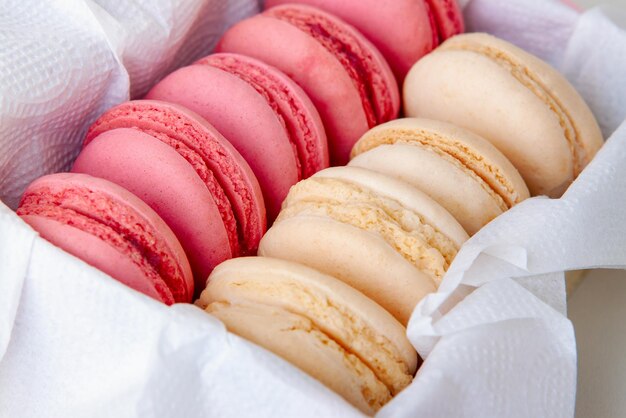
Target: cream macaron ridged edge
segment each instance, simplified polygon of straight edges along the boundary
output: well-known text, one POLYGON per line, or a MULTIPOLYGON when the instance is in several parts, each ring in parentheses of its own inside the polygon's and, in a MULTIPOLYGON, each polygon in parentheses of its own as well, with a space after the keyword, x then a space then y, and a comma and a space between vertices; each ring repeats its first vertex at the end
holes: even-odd
POLYGON ((380 172, 407 182, 424 192, 448 210, 472 236, 487 223, 516 204, 529 197, 529 191, 520 174, 507 158, 486 140, 466 130, 444 122, 415 118, 404 118, 385 123, 370 130, 354 145, 350 166, 361 167, 380 172))
MULTIPOLYGON (((246 257, 226 261, 216 268, 209 278, 207 286, 197 303, 201 307, 226 313, 229 306, 245 306, 258 311, 254 306, 270 307, 281 311, 290 318, 284 321, 303 322, 295 317, 304 318, 312 323, 311 328, 324 335, 371 370, 378 381, 382 382, 389 394, 394 395, 409 384, 417 367, 417 355, 407 338, 404 327, 384 309, 351 287, 336 279, 299 264, 265 257, 246 257), (216 303, 221 305, 212 307, 216 303)), ((230 324, 240 328, 248 325, 230 324)), ((281 352, 288 351, 285 347, 280 347, 281 352)), ((296 365, 303 361, 297 358, 296 365)), ((300 353, 296 351, 290 358, 300 353)), ((349 363, 355 363, 353 358, 349 363)))
POLYGON ((355 356, 351 354, 320 330, 307 318, 290 313, 284 310, 264 305, 251 304, 243 305, 232 305, 222 302, 215 302, 208 306, 206 311, 224 323, 229 331, 264 348, 297 367, 329 388, 363 412, 371 416, 392 398, 388 389, 368 367, 355 356))
POLYGON ((556 70, 538 58, 511 44, 488 34, 474 33, 457 36, 448 40, 430 55, 416 63, 407 76, 404 86, 404 107, 407 115, 444 120, 468 129, 486 138, 508 157, 524 177, 533 195, 546 194, 551 197, 559 197, 592 158, 603 143, 602 134, 595 118, 586 103, 570 83, 556 70))
POLYGON ((437 287, 430 277, 418 270, 392 247, 388 245, 382 237, 332 219, 318 216, 297 216, 275 224, 267 233, 265 243, 259 250, 259 255, 270 256, 301 263, 330 275, 334 276, 368 296, 386 309, 402 323, 406 325, 415 306, 426 295, 436 291, 437 287))
POLYGON ((286 201, 284 211, 285 218, 290 216, 290 209, 295 209, 292 214, 308 213, 312 204, 329 205, 334 206, 337 212, 331 211, 326 213, 332 218, 379 234, 400 253, 424 271, 432 271, 434 282, 438 285, 458 250, 469 237, 458 223, 444 208, 434 203, 432 199, 419 191, 409 189, 409 185, 370 170, 354 167, 333 167, 320 172, 309 181, 295 186, 291 198, 293 202, 286 201), (367 218, 368 206, 382 211, 378 215, 379 221, 393 220, 395 224, 388 224, 376 229, 367 218), (429 268, 425 255, 433 248, 439 253, 445 262, 441 265, 435 265, 429 268), (349 218, 351 205, 357 205, 357 218, 349 218), (343 199, 332 203, 335 198, 343 199), (337 191, 344 196, 336 196, 337 191), (361 201, 367 206, 360 206, 361 201))
POLYGON ((372 171, 355 167, 334 167, 322 171, 293 187, 277 221, 261 241, 258 254, 298 262, 340 279, 380 304, 402 323, 406 324, 415 305, 427 294, 435 291, 456 253, 468 236, 459 223, 444 209, 426 195, 405 183, 372 171))

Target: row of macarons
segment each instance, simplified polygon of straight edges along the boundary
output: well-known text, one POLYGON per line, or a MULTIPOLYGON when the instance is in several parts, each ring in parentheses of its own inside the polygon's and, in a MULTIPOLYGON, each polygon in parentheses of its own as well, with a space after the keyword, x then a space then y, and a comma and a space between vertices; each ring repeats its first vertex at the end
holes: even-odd
MULTIPOLYGON (((174 72, 163 79, 141 100, 124 103, 109 110, 91 126, 72 171, 108 180, 136 195, 160 216, 178 239, 188 259, 197 291, 201 290, 210 271, 219 263, 229 258, 255 253, 268 224, 274 221, 290 186, 331 164, 347 162, 351 146, 369 127, 396 117, 399 109, 398 87, 391 69, 378 50, 358 31, 339 18, 310 5, 282 5, 267 1, 265 12, 237 24, 224 35, 217 48, 218 52, 174 72), (277 45, 278 40, 291 43, 287 49, 277 45), (261 34, 272 34, 272 39, 262 40, 261 34)), ((442 16, 453 1, 413 2, 415 25, 422 28, 410 38, 421 45, 417 50, 391 43, 387 32, 372 22, 369 13, 356 22, 385 50, 399 80, 403 78, 409 65, 435 46, 439 39, 439 22, 447 22, 442 16)), ((38 208, 28 196, 40 185, 37 181, 27 191, 18 212, 35 227, 35 217, 48 219, 37 224, 44 237, 88 260, 93 254, 75 253, 83 246, 65 242, 74 234, 61 234, 52 227, 52 217, 66 226, 73 224, 65 215, 53 215, 46 207, 64 205, 42 199, 38 208), (53 230, 43 231, 43 223, 53 230)), ((126 279, 116 266, 122 264, 90 260, 109 274, 126 279)), ((316 2, 321 6, 345 17, 355 18, 333 2, 316 2)), ((458 9, 450 18, 461 22, 445 26, 444 36, 455 34, 450 27, 463 28, 458 9)), ((400 13, 408 6, 400 2, 392 8, 375 7, 400 13)), ((191 301, 192 290, 184 299, 164 298, 168 301, 191 301)), ((89 217, 88 207, 80 210, 89 217)), ((354 8, 363 8, 358 1, 354 8)))
MULTIPOLYGON (((396 121, 373 128, 352 148, 353 164, 382 172, 410 183, 430 196, 454 216, 470 235, 507 209, 532 194, 558 197, 592 158, 602 144, 602 136, 591 111, 570 84, 547 64, 506 42, 484 34, 469 34, 454 37, 416 64, 405 79, 403 100, 406 114, 450 122, 457 127, 428 126, 424 121, 396 121), (451 136, 466 138, 452 145, 444 139, 451 136)), ((202 117, 179 105, 153 100, 128 102, 113 108, 97 120, 87 133, 84 147, 72 170, 107 179, 130 190, 156 210, 178 237, 191 263, 197 291, 201 290, 210 271, 220 262, 235 256, 254 254, 267 226, 264 201, 272 201, 275 212, 292 184, 327 166, 323 126, 304 92, 277 69, 239 54, 216 54, 191 67, 209 68, 247 86, 251 97, 262 98, 257 109, 273 109, 266 99, 275 90, 288 98, 272 103, 289 103, 300 122, 300 140, 284 140, 292 149, 303 148, 316 157, 305 173, 284 183, 278 193, 271 188, 287 176, 281 170, 291 161, 257 137, 263 133, 249 125, 247 133, 229 135, 230 142, 202 117), (204 64, 208 62, 246 63, 247 73, 275 75, 263 80, 279 80, 278 85, 265 81, 265 96, 233 74, 204 64), (275 170, 259 182, 264 172, 275 170)), ((18 213, 32 216, 52 218, 55 211, 34 207, 29 196, 37 182, 26 193, 18 213)), ((247 121, 260 112, 238 113, 236 106, 221 113, 222 120, 247 121)), ((215 99, 207 90, 194 101, 203 105, 215 99)), ((296 123, 284 111, 281 118, 273 112, 273 120, 289 121, 291 127, 296 123)), ((197 90, 207 87, 204 78, 197 78, 197 90)), ((62 247, 51 233, 40 233, 62 247)), ((42 200, 40 204, 58 206, 62 203, 42 200)), ((117 277, 114 266, 103 270, 117 277)), ((244 104, 239 93, 234 103, 244 104)), ((220 113, 211 118, 217 125, 220 113)), ((112 263, 91 263, 103 267, 112 263)), ((191 301, 191 291, 183 301, 191 301)))
MULTIPOLYGON (((603 142, 598 126, 587 106, 569 83, 547 64, 506 42, 483 34, 457 35, 413 66, 404 80, 403 110, 409 118, 389 121, 393 116, 366 123, 357 137, 347 140, 323 112, 306 82, 295 83, 280 70, 261 61, 231 52, 212 55, 163 79, 148 95, 151 100, 127 102, 108 111, 91 128, 71 174, 57 174, 39 179, 28 188, 17 212, 43 236, 134 288, 167 303, 192 301, 195 291, 206 289, 197 303, 222 320, 229 329, 277 353, 326 384, 365 412, 373 412, 410 383, 419 361, 403 330, 415 306, 426 294, 435 291, 463 242, 494 218, 531 195, 559 196, 591 159, 603 142), (328 168, 328 154, 352 158, 347 167, 328 168), (271 129, 258 114, 269 110, 282 129, 271 129), (261 257, 240 258, 216 265, 232 257, 254 254, 258 246, 261 257), (275 186, 286 178, 286 188, 280 192, 275 186), (249 126, 245 134, 235 134, 242 125, 249 126), (266 232, 266 207, 271 228, 266 232)), ((228 31, 218 48, 239 36, 250 41, 250 33, 235 35, 252 20, 277 19, 271 11, 243 22, 228 31)), ((301 22, 304 11, 319 25, 321 11, 286 5, 277 11, 301 22)), ((363 101, 349 112, 368 114, 363 101)), ((341 117, 346 125, 356 118, 341 117)))
MULTIPOLYGON (((432 181, 456 180, 456 193, 483 203, 473 215, 486 215, 481 222, 487 222, 490 205, 485 202, 517 202, 528 196, 528 191, 517 171, 489 142, 467 131, 446 123, 423 119, 400 119, 380 126, 366 133, 356 145, 353 158, 348 166, 325 169, 292 187, 277 220, 261 241, 258 257, 244 257, 226 261, 214 269, 197 304, 225 323, 229 330, 274 352, 325 384, 365 413, 375 412, 410 383, 419 363, 419 358, 407 338, 404 327, 416 303, 428 293, 435 291, 452 259, 469 235, 453 216, 418 186, 396 178, 401 171, 410 177, 414 167, 439 165, 430 175, 432 181), (397 164, 397 157, 376 153, 385 149, 409 155, 412 161, 409 165, 397 164), (489 189, 494 184, 509 186, 489 189), (369 157, 360 162, 359 156, 369 157)), ((107 181, 79 174, 60 174, 39 180, 36 184, 47 189, 39 198, 61 197, 63 206, 79 212, 88 210, 89 219, 117 221, 117 230, 132 236, 132 225, 141 225, 141 232, 159 237, 153 230, 167 230, 157 216, 141 218, 141 213, 150 213, 149 208, 135 196, 107 181), (112 205, 114 195, 127 205, 112 205)), ((180 265, 163 258, 170 252, 173 260, 184 258, 181 248, 168 248, 157 240, 157 249, 148 253, 159 260, 159 273, 180 269, 180 265)), ((133 272, 133 267, 119 263, 128 278, 133 272)), ((137 233, 136 244, 151 242, 137 233)), ((36 186, 24 203, 26 208, 35 195, 36 186)), ((90 249, 90 240, 73 240, 90 249)), ((428 170, 415 178, 429 177, 428 170)), ((455 190, 454 182, 443 190, 455 190)), ((67 227, 66 233, 77 234, 67 227)), ((176 241, 170 233, 170 244, 176 241)))
POLYGON ((438 288, 450 264, 465 241, 493 219, 532 195, 560 196, 593 158, 603 141, 596 119, 573 87, 553 68, 513 45, 482 33, 454 37, 413 66, 404 83, 404 111, 411 117, 382 123, 366 132, 352 148, 349 165, 322 170, 292 187, 279 215, 260 242, 259 257, 245 257, 224 262, 214 270, 196 304, 221 320, 231 331, 279 355, 335 391, 365 413, 372 414, 410 384, 420 361, 404 330, 417 303, 438 288))
POLYGON ((418 118, 404 118, 382 124, 367 132, 355 145, 349 165, 322 170, 292 187, 277 219, 261 240, 258 257, 245 257, 227 261, 218 266, 211 275, 197 305, 221 320, 229 330, 279 355, 332 389, 365 413, 372 414, 410 384, 420 361, 405 332, 405 328, 417 303, 438 288, 450 264, 466 239, 493 219, 531 195, 516 167, 490 142, 466 129, 444 122, 418 118))

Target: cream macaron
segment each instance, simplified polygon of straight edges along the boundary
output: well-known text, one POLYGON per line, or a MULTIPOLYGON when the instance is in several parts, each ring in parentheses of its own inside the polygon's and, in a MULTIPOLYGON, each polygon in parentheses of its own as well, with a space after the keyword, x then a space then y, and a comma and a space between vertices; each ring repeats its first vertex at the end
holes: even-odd
POLYGON ((407 182, 428 195, 451 213, 471 236, 487 223, 516 204, 529 197, 528 189, 519 173, 507 158, 486 140, 470 132, 447 123, 425 119, 405 118, 382 124, 368 131, 354 146, 350 166, 367 168, 407 182))
POLYGON ((224 262, 212 272, 197 304, 224 322, 229 330, 277 354, 320 381, 364 412, 372 414, 410 383, 417 367, 418 357, 406 336, 405 328, 381 307, 351 287, 336 279, 299 264, 265 257, 243 257, 224 262))
POLYGON ((289 260, 309 266, 339 279, 363 293, 387 310, 402 323, 406 324, 416 304, 427 294, 436 290, 452 260, 468 236, 459 223, 446 210, 423 193, 406 183, 372 171, 355 167, 334 167, 322 171, 292 187, 278 219, 262 240, 259 250, 260 255, 289 260))
POLYGON ((603 143, 601 131, 590 109, 571 84, 553 68, 536 57, 507 42, 487 34, 476 33, 456 36, 448 40, 432 53, 415 64, 407 75, 404 85, 404 108, 407 116, 430 118, 450 122, 481 135, 504 153, 521 173, 533 195, 560 196, 593 157, 603 143))

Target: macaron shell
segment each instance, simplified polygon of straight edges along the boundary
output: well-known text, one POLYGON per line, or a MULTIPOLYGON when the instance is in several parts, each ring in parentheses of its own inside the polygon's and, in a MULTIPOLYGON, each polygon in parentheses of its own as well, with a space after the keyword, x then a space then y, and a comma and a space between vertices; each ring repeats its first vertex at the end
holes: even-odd
POLYGON ((399 109, 399 95, 393 74, 387 62, 374 45, 357 30, 343 20, 314 7, 290 4, 266 10, 263 14, 287 22, 316 39, 318 43, 333 54, 353 80, 354 86, 358 89, 361 96, 363 107, 367 115, 370 126, 390 120, 397 116, 399 109))
POLYGON ((230 331, 259 345, 281 357, 321 382, 366 414, 372 415, 391 398, 387 388, 374 376, 373 372, 355 356, 350 354, 333 340, 318 329, 306 318, 281 309, 260 305, 231 305, 215 303, 209 306, 207 311, 222 321, 230 331))
POLYGON ((159 101, 143 100, 137 100, 121 104, 109 110, 94 123, 87 132, 84 144, 86 146, 93 138, 106 131, 119 128, 132 128, 146 132, 180 151, 177 144, 181 145, 190 154, 184 158, 197 159, 208 170, 206 182, 207 186, 215 187, 214 194, 223 191, 235 215, 241 251, 245 254, 253 254, 256 250, 259 241, 266 228, 266 213, 261 190, 258 182, 250 167, 239 153, 216 129, 197 114, 179 105, 159 101))
POLYGON ((320 115, 311 100, 301 87, 279 70, 251 57, 235 54, 222 53, 210 55, 196 62, 195 65, 210 65, 236 73, 241 78, 243 73, 247 79, 254 80, 256 84, 263 84, 255 88, 262 88, 264 94, 268 95, 276 111, 283 119, 291 136, 291 142, 296 146, 302 173, 300 178, 307 178, 316 172, 329 166, 328 141, 320 115))
POLYGON ((529 191, 520 174, 510 161, 488 141, 481 137, 454 125, 439 121, 416 118, 404 118, 388 122, 369 130, 359 141, 352 150, 353 157, 382 145, 403 144, 426 148, 439 152, 443 158, 451 158, 465 167, 466 171, 475 173, 477 181, 493 191, 494 198, 503 200, 505 204, 509 208, 529 197, 529 191))
POLYGON ((457 48, 482 49, 486 51, 492 51, 496 54, 506 55, 511 61, 526 65, 528 71, 554 101, 556 105, 563 108, 564 115, 573 126, 573 130, 576 131, 576 150, 579 157, 577 176, 591 160, 603 144, 602 134, 596 119, 588 105, 577 91, 561 73, 547 63, 522 49, 510 43, 488 34, 482 33, 471 33, 455 39, 451 39, 443 49, 449 48, 453 50, 457 48))
POLYGON ((259 255, 297 262, 339 279, 358 290, 383 307, 405 326, 414 307, 425 295, 436 290, 435 285, 431 279, 406 260, 379 236, 360 229, 325 217, 309 216, 298 216, 277 222, 262 239, 259 249, 259 255))
POLYGON ((444 41, 451 37, 464 32, 464 25, 463 16, 457 0, 425 0, 427 1, 434 16, 440 40, 444 41))
POLYGON ((575 128, 578 132, 577 138, 579 142, 577 151, 580 157, 578 175, 592 159, 605 142, 596 118, 586 102, 574 87, 562 74, 545 62, 520 48, 492 36, 484 34, 479 34, 485 44, 490 41, 505 51, 528 60, 529 64, 537 76, 548 89, 551 94, 555 96, 556 100, 565 106, 570 118, 575 124, 575 128))
POLYGON ((385 196, 398 202, 406 208, 411 210, 420 215, 427 223, 450 239, 459 248, 470 238, 464 229, 448 211, 423 192, 407 183, 374 171, 355 166, 331 167, 316 174, 315 177, 324 178, 340 179, 366 188, 381 196, 385 196))
POLYGON ((79 155, 71 171, 103 178, 120 185, 138 196, 160 215, 175 233, 188 255, 194 274, 197 288, 202 289, 211 270, 221 262, 232 257, 227 231, 213 197, 203 182, 189 163, 170 146, 138 130, 122 128, 104 132, 89 143, 79 155))
POLYGON ((251 167, 258 180, 262 190, 270 222, 277 216, 282 202, 291 185, 295 184, 299 178, 297 156, 284 127, 264 98, 250 84, 227 72, 207 65, 192 65, 178 70, 170 74, 151 89, 145 98, 165 101, 181 105, 195 112, 212 124, 241 154, 251 167))
POLYGON ((313 38, 289 24, 263 15, 259 15, 250 19, 242 21, 227 31, 216 48, 218 52, 233 52, 251 56, 278 68, 300 85, 309 96, 320 113, 328 137, 331 164, 346 164, 349 152, 354 143, 369 127, 362 109, 361 100, 348 75, 335 57, 318 44, 313 38))
MULTIPOLYGON (((401 84, 406 74, 414 63, 437 46, 438 34, 436 29, 431 26, 430 10, 426 2, 411 0, 396 0, 391 3, 372 0, 349 1, 345 0, 296 0, 297 3, 303 3, 320 8, 334 14, 352 25, 374 44, 386 59, 393 71, 397 80, 401 84)), ((266 8, 288 3, 293 3, 295 0, 268 0, 265 4, 266 8)))
POLYGON ((425 193, 451 213, 471 236, 481 228, 506 210, 486 192, 484 188, 463 170, 443 158, 437 153, 427 149, 410 145, 396 144, 394 145, 383 145, 359 155, 350 162, 350 166, 360 167, 379 172, 398 179, 408 183, 425 193))
MULTIPOLYGON (((29 185, 24 194, 17 213, 21 216, 34 214, 29 208, 31 204, 35 209, 45 204, 46 200, 57 198, 61 200, 54 205, 54 209, 64 212, 68 209, 70 218, 73 212, 95 224, 103 224, 110 230, 110 224, 132 239, 133 243, 127 243, 140 252, 147 264, 152 266, 168 286, 177 302, 189 302, 193 296, 194 284, 190 265, 182 247, 171 229, 146 203, 127 190, 107 180, 83 174, 69 173, 60 173, 41 177, 29 185)), ((108 236, 100 237, 106 241, 108 236)))
POLYGON ((211 274, 209 282, 198 303, 203 308, 213 301, 221 301, 233 304, 244 304, 251 303, 277 307, 309 319, 322 331, 363 361, 390 390, 392 394, 396 394, 410 383, 417 366, 417 356, 406 335, 406 329, 385 310, 361 293, 341 281, 301 265, 282 260, 265 257, 245 257, 223 263, 211 274))
MULTIPOLYGON (((460 246, 456 244, 448 237, 424 219, 420 212, 404 205, 396 199, 377 193, 371 189, 352 182, 334 178, 322 178, 314 177, 293 186, 277 222, 293 217, 304 216, 313 216, 329 218, 379 236, 405 259, 419 270, 427 274, 435 284, 440 283, 458 251, 460 246)), ((457 223, 457 228, 462 228, 457 223)))
MULTIPOLYGON (((370 126, 363 107, 362 98, 352 79, 335 55, 321 45, 316 39, 287 22, 265 15, 258 15, 239 23, 226 32, 217 47, 217 51, 239 53, 259 59, 279 69, 294 80, 308 95, 318 110, 324 124, 329 142, 331 165, 341 165, 347 162, 350 150, 356 141, 370 126)), ((395 116, 399 108, 399 97, 391 71, 374 47, 370 45, 371 57, 375 65, 381 72, 378 76, 391 95, 390 103, 382 106, 390 106, 390 118, 395 116)), ((382 87, 372 87, 378 90, 382 87)))
POLYGON ((175 302, 171 292, 165 282, 155 283, 145 275, 143 271, 125 254, 121 253, 102 239, 73 227, 45 217, 29 215, 25 215, 21 218, 41 235, 40 236, 55 245, 124 284, 146 295, 169 305, 175 302))
POLYGON ((574 147, 583 158, 578 165, 582 168, 590 160, 602 143, 601 133, 593 116, 586 105, 571 86, 554 70, 530 55, 491 36, 478 34, 456 36, 416 64, 408 74, 404 87, 405 112, 409 116, 416 116, 446 121, 475 132, 491 142, 512 162, 522 175, 532 195, 546 194, 552 197, 559 197, 578 174, 573 156, 574 147), (564 133, 563 123, 545 97, 546 92, 561 103, 579 133, 578 137, 583 145, 581 149, 567 140, 564 133), (525 67, 513 76, 509 67, 499 63, 491 57, 473 49, 484 48, 496 54, 501 52, 505 57, 511 56, 525 67), (517 78, 527 76, 540 81, 542 89, 537 90, 537 83, 531 89, 517 78), (508 45, 506 51, 501 45, 508 45))

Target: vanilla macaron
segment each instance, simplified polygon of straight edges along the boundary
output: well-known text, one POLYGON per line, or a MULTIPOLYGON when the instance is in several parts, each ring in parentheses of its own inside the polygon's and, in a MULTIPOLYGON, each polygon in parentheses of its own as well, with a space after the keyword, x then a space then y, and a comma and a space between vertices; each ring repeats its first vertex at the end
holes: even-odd
POLYGON ((337 278, 360 291, 383 307, 402 323, 406 324, 416 304, 426 295, 436 290, 452 260, 468 236, 459 223, 442 207, 423 193, 406 183, 372 171, 355 167, 334 167, 319 172, 312 177, 293 186, 274 225, 262 239, 259 250, 260 255, 289 260, 303 264, 337 278))
POLYGON ((559 72, 538 58, 507 42, 487 34, 476 33, 456 36, 448 40, 433 52, 415 64, 405 79, 404 88, 404 108, 407 116, 430 118, 450 122, 476 133, 493 143, 517 168, 525 180, 532 195, 545 195, 559 197, 590 161, 603 143, 601 131, 590 109, 574 88, 559 72))
POLYGON ((355 145, 349 165, 370 169, 407 182, 425 193, 450 212, 471 236, 494 218, 530 196, 528 189, 519 173, 507 158, 486 140, 470 132, 447 123, 424 119, 406 118, 389 122, 371 129, 355 145))
POLYGON ((359 292, 336 279, 299 264, 265 257, 244 257, 224 262, 213 271, 197 304, 224 322, 229 330, 277 354, 320 381, 364 412, 372 414, 410 383, 417 367, 418 357, 406 336, 406 329, 385 310, 359 292))

